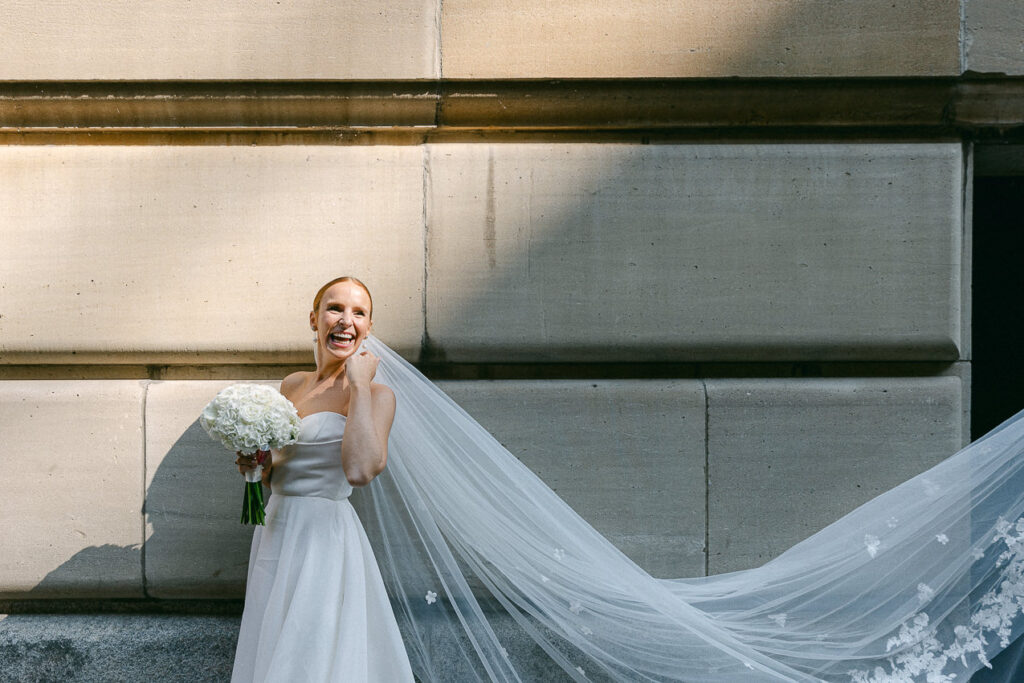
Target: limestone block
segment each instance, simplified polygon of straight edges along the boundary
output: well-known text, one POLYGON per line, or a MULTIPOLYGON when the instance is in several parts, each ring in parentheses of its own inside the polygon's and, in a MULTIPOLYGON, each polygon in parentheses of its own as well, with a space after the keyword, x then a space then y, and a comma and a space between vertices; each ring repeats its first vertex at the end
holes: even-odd
MULTIPOLYGON (((474 381, 446 382, 441 385, 589 521, 632 558, 659 576, 699 575, 703 572, 704 504, 703 394, 698 381, 474 381)), ((152 382, 147 399, 146 575, 148 595, 162 598, 239 597, 243 590, 251 534, 237 523, 243 489, 230 455, 207 437, 195 420, 205 403, 230 382, 210 381, 152 382)))
POLYGON ((400 351, 415 356, 422 336, 423 223, 421 150, 411 147, 162 147, 106 146, 62 147, 13 146, 0 148, 0 288, 0 362, 194 363, 312 362, 312 337, 307 318, 317 287, 338 275, 354 275, 366 281, 375 298, 374 332, 400 351))
POLYGON ((1024 6, 1017 0, 964 0, 965 28, 965 69, 969 71, 1013 75, 1024 75, 1024 6))
POLYGON ((0 382, 0 469, 3 473, 3 494, 0 499, 0 598, 109 597, 141 597, 143 589, 141 571, 143 452, 143 384, 135 380, 50 381, 10 381, 0 382))
POLYGON ((654 576, 678 577, 704 574, 704 395, 699 381, 627 380, 574 381, 565 380, 528 380, 520 381, 442 381, 442 388, 593 526, 654 576))
POLYGON ((496 0, 445 0, 442 6, 441 44, 443 72, 445 78, 804 76, 914 76, 958 74, 959 67, 960 10, 957 0, 931 0, 897 3, 879 0, 859 0, 837 3, 748 0, 709 0, 669 3, 652 0, 574 0, 556 3, 539 0, 511 3, 496 0))
POLYGON ((432 350, 448 361, 808 360, 957 360, 961 343, 962 175, 959 144, 888 144, 684 145, 508 144, 431 146, 429 163, 427 331, 432 350))
POLYGON ((933 466, 961 448, 961 384, 957 377, 904 379, 762 380, 708 380, 709 571, 714 574, 758 566, 879 494, 933 466))
POLYGON ((263 79, 416 79, 437 77, 435 2, 426 0, 377 0, 322 3, 314 0, 256 3, 235 0, 199 4, 185 0, 160 0, 142 5, 123 1, 89 0, 73 3, 50 0, 16 0, 4 4, 4 20, 0 25, 0 80, 263 79))
MULTIPOLYGON (((239 524, 245 482, 234 464, 235 455, 210 439, 197 421, 202 408, 222 389, 235 381, 169 381, 151 383, 146 404, 146 578, 148 595, 160 598, 235 598, 243 595, 253 528, 239 524)), ((277 388, 279 382, 265 382, 277 388)))

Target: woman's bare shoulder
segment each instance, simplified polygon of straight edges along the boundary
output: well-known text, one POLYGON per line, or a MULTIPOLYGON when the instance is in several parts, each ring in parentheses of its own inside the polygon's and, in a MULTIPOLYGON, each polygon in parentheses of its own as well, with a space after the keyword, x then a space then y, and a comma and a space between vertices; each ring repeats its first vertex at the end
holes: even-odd
POLYGON ((279 392, 287 397, 303 384, 311 373, 303 371, 299 371, 290 374, 282 380, 279 392))

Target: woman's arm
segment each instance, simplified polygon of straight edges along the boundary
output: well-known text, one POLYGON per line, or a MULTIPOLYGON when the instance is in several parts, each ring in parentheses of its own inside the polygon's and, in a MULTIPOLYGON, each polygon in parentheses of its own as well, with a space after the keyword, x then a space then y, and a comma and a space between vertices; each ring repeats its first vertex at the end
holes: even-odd
POLYGON ((394 393, 389 387, 380 384, 358 382, 350 385, 350 400, 341 451, 342 464, 348 481, 354 486, 365 486, 385 468, 387 459, 387 443, 395 412, 396 403, 394 393))

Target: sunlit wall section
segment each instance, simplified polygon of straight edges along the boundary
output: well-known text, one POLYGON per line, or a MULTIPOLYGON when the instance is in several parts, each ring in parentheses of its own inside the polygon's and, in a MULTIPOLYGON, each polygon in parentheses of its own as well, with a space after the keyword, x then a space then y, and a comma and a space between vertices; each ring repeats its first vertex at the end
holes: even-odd
POLYGON ((375 330, 414 359, 420 349, 422 324, 422 151, 416 147, 358 147, 78 146, 42 147, 25 145, 4 147, 0 156, 3 249, 0 258, 4 298, 2 356, 4 364, 305 363, 311 358, 312 339, 306 314, 319 284, 340 274, 359 274, 373 285, 381 303, 375 330))

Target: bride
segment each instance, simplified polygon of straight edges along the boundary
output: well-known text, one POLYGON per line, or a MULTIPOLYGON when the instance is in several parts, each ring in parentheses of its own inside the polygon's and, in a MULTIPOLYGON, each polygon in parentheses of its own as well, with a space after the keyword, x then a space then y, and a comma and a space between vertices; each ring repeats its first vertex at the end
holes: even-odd
POLYGON ((281 388, 305 417, 299 443, 274 454, 267 526, 254 532, 245 606, 233 680, 410 681, 410 669, 423 681, 472 680, 529 681, 522 659, 506 649, 508 617, 573 680, 664 681, 965 681, 1022 633, 1024 621, 1024 416, 1011 420, 941 464, 869 502, 760 568, 709 577, 669 580, 653 578, 602 537, 446 395, 370 333, 370 291, 353 278, 339 278, 320 289, 309 320, 317 333, 317 371, 288 376, 281 388), (381 570, 347 501, 351 486, 369 481, 360 494, 381 570))
MULTIPOLYGON (((368 539, 348 499, 354 486, 365 486, 386 467, 388 438, 395 413, 395 396, 390 388, 372 381, 378 360, 366 352, 356 353, 372 326, 372 301, 367 287, 353 278, 339 278, 324 285, 314 299, 309 325, 316 335, 317 371, 292 373, 281 382, 281 393, 289 398, 302 417, 298 443, 275 452, 268 473, 273 494, 267 506, 266 526, 255 529, 250 557, 245 605, 232 677, 232 681, 413 681, 409 663, 368 539)), ((252 467, 254 458, 238 454, 239 471, 252 467)))

